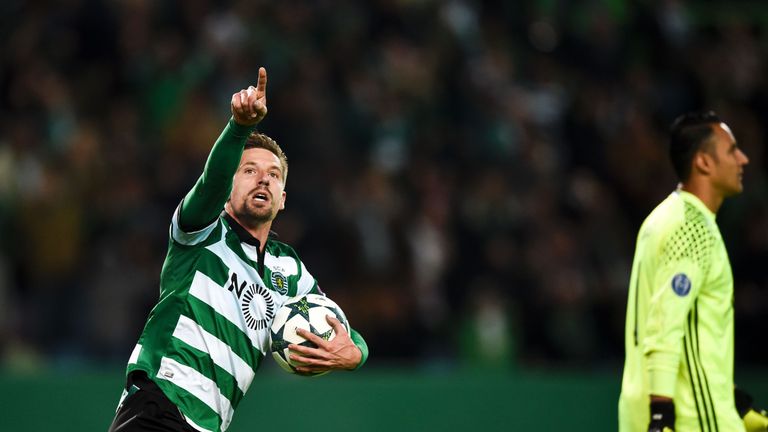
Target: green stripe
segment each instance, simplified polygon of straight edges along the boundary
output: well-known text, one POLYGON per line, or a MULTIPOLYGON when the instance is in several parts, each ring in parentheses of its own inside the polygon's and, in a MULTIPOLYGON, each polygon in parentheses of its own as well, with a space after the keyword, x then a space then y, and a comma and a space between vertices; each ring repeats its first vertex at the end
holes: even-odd
POLYGON ((707 401, 704 395, 704 390, 701 383, 700 368, 694 348, 694 343, 693 339, 695 335, 693 324, 693 317, 695 313, 695 307, 689 312, 687 323, 688 336, 686 350, 690 350, 690 358, 692 361, 692 368, 695 373, 695 383, 694 380, 694 375, 691 373, 691 382, 694 393, 694 397, 697 402, 697 411, 701 419, 701 413, 698 409, 698 402, 700 397, 705 419, 708 431, 712 430, 710 419, 709 409, 707 405, 707 401), (700 396, 696 396, 697 393, 696 389, 697 383, 700 392, 700 396))
POLYGON ((218 413, 212 409, 193 394, 169 381, 161 379, 154 380, 166 394, 171 394, 176 396, 177 401, 175 402, 185 416, 197 425, 209 430, 216 431, 220 430, 220 426, 222 421, 218 413))
MULTIPOLYGON (((684 335, 684 341, 685 349, 684 351, 685 355, 686 365, 691 382, 692 393, 694 400, 697 413, 697 417, 700 426, 700 430, 703 431, 704 429, 702 419, 701 412, 699 408, 699 399, 693 379, 693 373, 689 356, 688 342, 690 339, 688 335, 684 335)), ((688 333, 687 328, 685 333, 688 333)))
POLYGON ((229 282, 229 267, 227 263, 223 262, 221 258, 214 253, 207 249, 201 249, 196 269, 207 276, 217 284, 221 286, 226 287, 229 282))
POLYGON ((230 228, 225 235, 225 241, 227 248, 233 252, 245 263, 249 266, 255 269, 259 268, 257 263, 253 261, 246 255, 244 251, 240 240, 235 232, 230 228))
POLYGON ((698 300, 694 306, 695 313, 694 317, 695 323, 695 339, 696 347, 695 354, 697 358, 701 368, 701 372, 704 379, 704 391, 707 398, 712 411, 713 422, 715 426, 715 431, 719 432, 719 429, 717 420, 717 416, 711 393, 709 386, 705 368, 701 365, 700 356, 699 341, 698 328, 699 330, 698 321, 698 300))
POLYGON ((239 403, 244 395, 237 385, 235 378, 229 372, 214 364, 208 353, 199 350, 176 338, 172 338, 172 344, 173 350, 168 353, 167 357, 177 361, 182 364, 191 367, 206 377, 215 382, 221 392, 230 402, 234 410, 239 403))
MULTIPOLYGON (((289 289, 288 296, 293 297, 298 296, 298 287, 300 282, 303 275, 303 267, 301 262, 297 258, 296 261, 297 269, 297 273, 295 276, 290 276, 286 278, 290 281, 292 277, 293 277, 293 283, 289 283, 289 289)), ((280 248, 275 248, 277 249, 273 255, 278 256, 277 253, 281 252, 280 248)), ((317 283, 315 280, 315 286, 317 283)), ((293 258, 293 256, 290 257, 293 258)))
POLYGON ((225 343, 231 348, 233 352, 251 366, 254 371, 257 369, 262 357, 262 353, 257 348, 253 346, 249 337, 238 327, 227 319, 206 303, 190 295, 188 316, 204 329, 225 343))
POLYGON ((187 295, 195 275, 198 270, 223 287, 228 280, 228 265, 217 256, 204 247, 187 247, 171 242, 169 246, 169 251, 161 272, 161 302, 168 297, 175 297, 182 298, 187 295))
MULTIPOLYGON (((255 370, 259 365, 262 354, 258 349, 254 347, 246 334, 237 326, 228 320, 214 309, 204 302, 190 295, 188 299, 189 307, 186 314, 207 331, 228 344, 232 350, 255 370)), ((227 265, 214 253, 206 249, 201 254, 198 269, 223 289, 227 289, 230 282, 230 275, 227 265)))

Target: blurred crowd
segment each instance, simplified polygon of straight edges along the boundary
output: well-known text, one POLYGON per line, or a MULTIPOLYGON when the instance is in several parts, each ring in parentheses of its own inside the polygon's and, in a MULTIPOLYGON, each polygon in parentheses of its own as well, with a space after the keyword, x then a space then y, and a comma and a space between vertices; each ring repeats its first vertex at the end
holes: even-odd
POLYGON ((231 94, 255 82, 259 65, 267 68, 269 114, 259 128, 282 144, 291 164, 286 207, 274 227, 280 238, 295 247, 325 292, 338 302, 371 346, 371 363, 507 369, 543 365, 597 367, 621 363, 627 286, 636 232, 647 213, 677 186, 665 152, 666 129, 675 116, 690 109, 712 108, 728 122, 751 162, 745 174, 745 194, 727 201, 718 217, 736 277, 737 364, 763 364, 768 351, 764 342, 768 290, 768 174, 764 133, 768 118, 766 12, 759 1, 607 0, 600 1, 346 0, 162 0, 8 0, 0 5, 0 362, 14 368, 126 360, 156 299, 171 213, 201 173, 209 149, 228 119, 231 94))

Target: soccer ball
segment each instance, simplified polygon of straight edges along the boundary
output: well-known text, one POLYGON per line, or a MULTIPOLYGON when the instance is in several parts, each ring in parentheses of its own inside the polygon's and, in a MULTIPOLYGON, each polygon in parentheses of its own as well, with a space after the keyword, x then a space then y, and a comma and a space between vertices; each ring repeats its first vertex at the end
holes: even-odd
MULTIPOLYGON (((290 359, 288 345, 293 344, 305 346, 316 347, 316 345, 295 333, 297 328, 308 330, 326 340, 331 340, 337 335, 326 319, 326 314, 338 319, 349 333, 350 328, 347 320, 341 308, 334 302, 325 296, 317 294, 306 294, 308 295, 293 298, 284 304, 276 313, 271 326, 270 337, 270 348, 273 357, 280 366, 289 373, 298 373, 294 367, 302 364, 290 359)), ((300 374, 314 376, 321 375, 327 372, 312 374, 300 374)))

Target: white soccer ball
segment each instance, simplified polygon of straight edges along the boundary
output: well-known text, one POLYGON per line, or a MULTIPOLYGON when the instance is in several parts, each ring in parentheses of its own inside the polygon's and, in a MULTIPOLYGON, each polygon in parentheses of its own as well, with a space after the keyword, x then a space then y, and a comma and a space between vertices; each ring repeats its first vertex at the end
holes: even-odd
MULTIPOLYGON (((275 360, 286 372, 297 373, 295 367, 302 364, 290 359, 288 345, 293 344, 316 347, 316 345, 295 333, 297 328, 308 330, 326 340, 331 340, 337 335, 326 319, 327 314, 337 318, 349 333, 350 329, 347 319, 340 307, 326 296, 315 294, 308 295, 295 297, 286 302, 276 313, 271 326, 270 337, 270 349, 275 360)), ((301 374, 316 376, 327 372, 312 374, 301 374)))

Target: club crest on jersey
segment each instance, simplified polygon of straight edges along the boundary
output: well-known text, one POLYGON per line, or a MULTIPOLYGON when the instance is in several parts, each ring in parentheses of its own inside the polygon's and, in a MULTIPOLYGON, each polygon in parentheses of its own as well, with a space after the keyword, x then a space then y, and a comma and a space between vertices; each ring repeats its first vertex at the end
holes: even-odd
POLYGON ((287 294, 288 290, 288 282, 286 277, 281 273, 277 271, 271 271, 271 282, 274 289, 279 293, 283 295, 287 294))
POLYGON ((685 273, 678 273, 673 277, 671 282, 671 286, 673 290, 678 296, 683 297, 687 295, 690 292, 692 283, 685 273))

